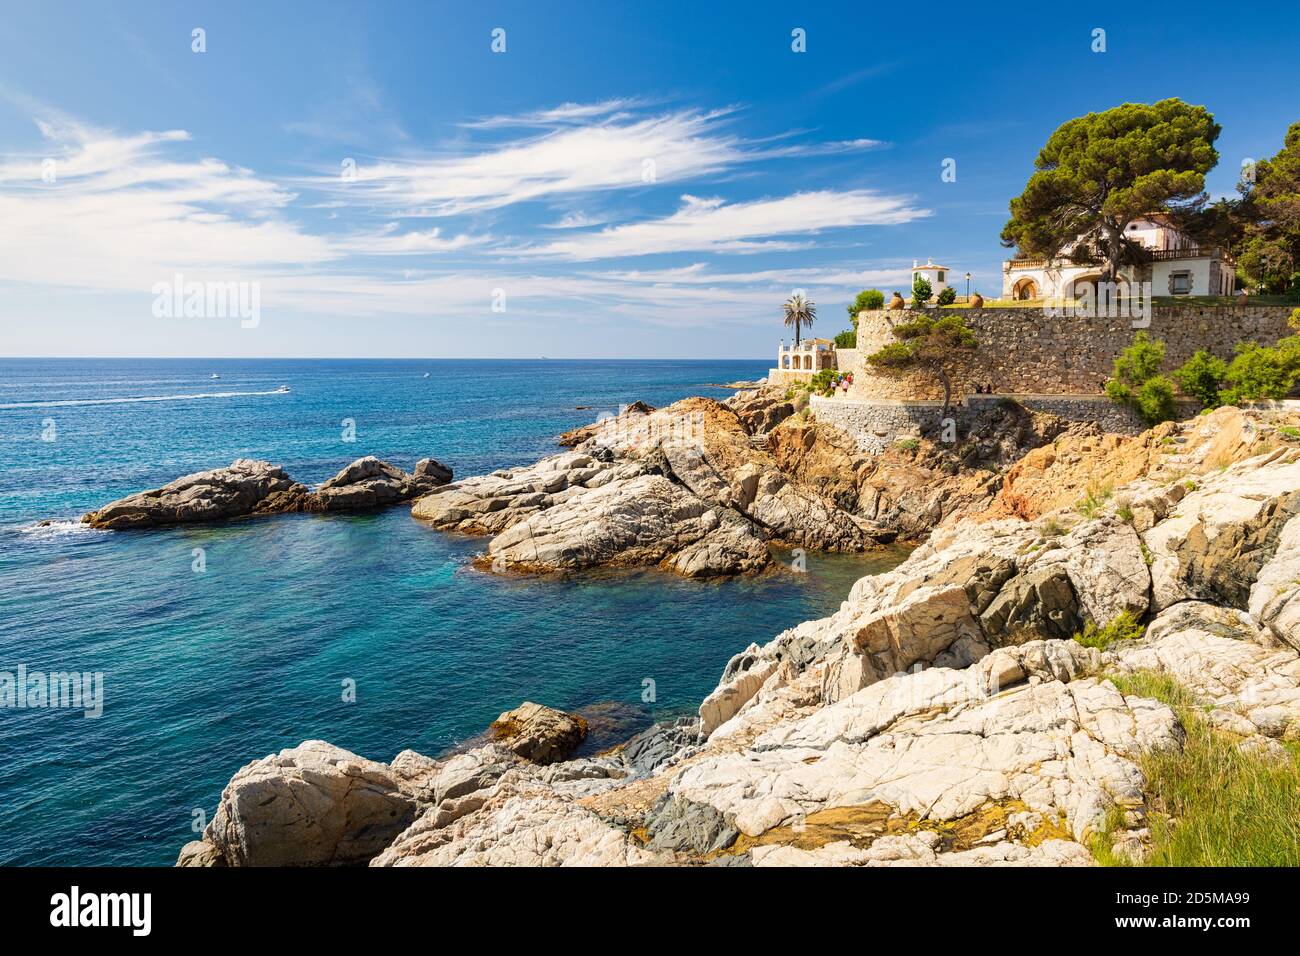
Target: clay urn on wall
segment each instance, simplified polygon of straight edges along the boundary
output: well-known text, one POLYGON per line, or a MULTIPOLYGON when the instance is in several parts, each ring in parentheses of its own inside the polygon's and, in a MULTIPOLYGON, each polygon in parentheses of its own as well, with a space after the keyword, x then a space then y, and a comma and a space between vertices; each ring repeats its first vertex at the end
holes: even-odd
POLYGON ((968 306, 973 309, 983 308, 984 302, 983 298, 979 293, 975 293, 971 298, 968 306))
POLYGON ((890 310, 902 309, 905 308, 905 301, 898 292, 894 292, 888 306, 890 310))

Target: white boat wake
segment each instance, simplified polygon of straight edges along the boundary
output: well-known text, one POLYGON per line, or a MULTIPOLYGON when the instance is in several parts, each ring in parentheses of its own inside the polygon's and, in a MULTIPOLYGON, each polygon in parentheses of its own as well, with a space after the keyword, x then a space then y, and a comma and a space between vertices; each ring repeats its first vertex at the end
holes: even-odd
POLYGON ((241 391, 229 392, 184 394, 161 396, 122 397, 91 399, 77 399, 8 403, 0 404, 0 409, 46 408, 136 403, 179 401, 240 397, 281 395, 289 394, 288 389, 283 386, 276 389, 261 391, 241 391))

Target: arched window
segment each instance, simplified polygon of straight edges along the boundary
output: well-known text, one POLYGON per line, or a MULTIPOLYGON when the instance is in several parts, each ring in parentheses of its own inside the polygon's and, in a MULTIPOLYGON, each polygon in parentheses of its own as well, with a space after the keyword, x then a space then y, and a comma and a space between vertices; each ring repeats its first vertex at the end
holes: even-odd
POLYGON ((1025 301, 1035 299, 1039 297, 1038 285, 1033 279, 1026 277, 1019 280, 1013 288, 1013 296, 1016 300, 1025 301))

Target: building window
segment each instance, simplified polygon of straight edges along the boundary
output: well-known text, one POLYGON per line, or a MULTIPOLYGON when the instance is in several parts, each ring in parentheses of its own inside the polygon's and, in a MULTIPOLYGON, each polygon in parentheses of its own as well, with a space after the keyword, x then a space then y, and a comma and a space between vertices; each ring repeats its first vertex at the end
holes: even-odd
POLYGON ((937 281, 942 284, 945 280, 945 271, 937 271, 937 281))
POLYGON ((1170 273, 1170 295, 1188 295, 1191 291, 1191 273, 1186 271, 1170 273))

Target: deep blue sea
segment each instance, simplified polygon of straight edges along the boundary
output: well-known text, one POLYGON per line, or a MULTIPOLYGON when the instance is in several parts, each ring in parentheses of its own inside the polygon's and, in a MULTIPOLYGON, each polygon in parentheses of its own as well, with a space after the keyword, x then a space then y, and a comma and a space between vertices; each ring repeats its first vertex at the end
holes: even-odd
POLYGON ((288 360, 0 360, 0 671, 84 671, 104 674, 104 712, 97 720, 74 710, 0 708, 0 864, 172 864, 198 812, 211 816, 224 783, 243 763, 316 737, 384 762, 406 747, 436 755, 483 731, 498 714, 526 700, 618 717, 631 732, 652 719, 694 711, 731 654, 803 620, 834 611, 857 578, 897 563, 898 553, 860 557, 811 557, 807 574, 781 567, 757 577, 716 582, 688 581, 656 570, 542 578, 490 575, 469 566, 486 541, 435 532, 411 520, 408 507, 358 516, 292 516, 147 532, 96 532, 75 523, 80 514, 107 501, 242 457, 269 458, 309 485, 321 481, 358 456, 374 454, 406 468, 432 455, 465 477, 555 454, 554 436, 636 399, 660 406, 690 394, 727 395, 709 384, 761 377, 769 363, 656 361, 288 360), (655 701, 642 703, 645 680, 654 681, 655 701), (355 442, 343 441, 345 419, 355 423, 355 442), (195 548, 203 549, 205 569, 195 571, 195 548), (355 682, 355 701, 344 700, 347 681, 355 682))

